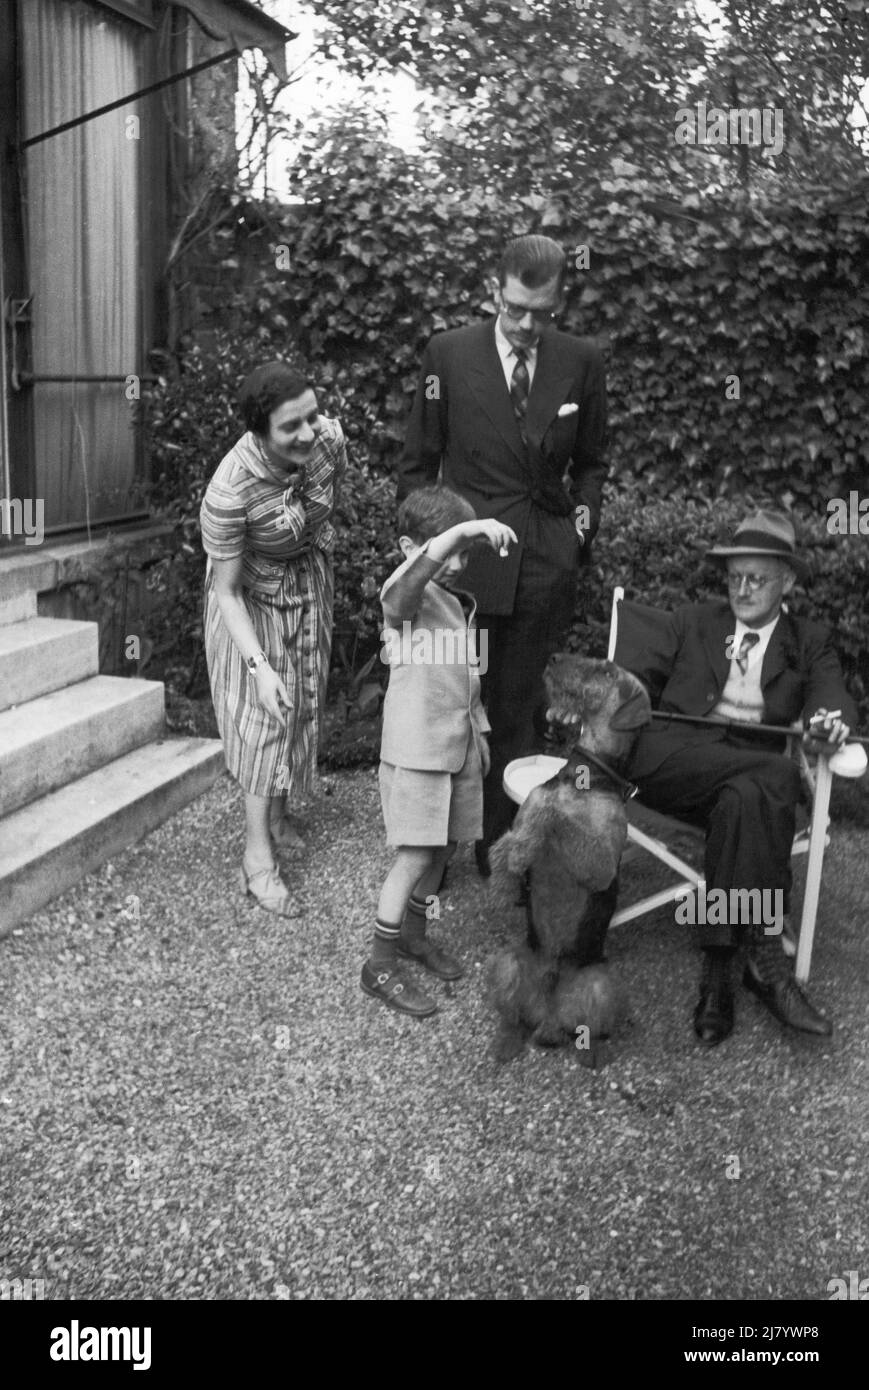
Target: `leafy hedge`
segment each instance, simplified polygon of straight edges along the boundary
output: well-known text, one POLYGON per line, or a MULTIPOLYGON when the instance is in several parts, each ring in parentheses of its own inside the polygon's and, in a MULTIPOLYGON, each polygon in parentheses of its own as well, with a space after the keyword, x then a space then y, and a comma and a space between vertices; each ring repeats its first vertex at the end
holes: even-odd
MULTIPOLYGON (((238 383, 251 365, 273 355, 308 362, 327 412, 342 419, 352 465, 338 520, 335 664, 357 672, 377 647, 377 591, 393 561, 392 465, 402 442, 422 347, 432 332, 470 321, 491 310, 485 281, 510 234, 543 230, 572 251, 589 247, 589 268, 571 270, 564 327, 600 339, 609 357, 612 488, 591 585, 636 570, 635 592, 674 603, 703 583, 691 543, 719 522, 743 514, 748 497, 797 508, 819 557, 812 606, 838 629, 855 694, 867 698, 866 538, 828 538, 824 526, 827 500, 865 487, 869 472, 869 355, 865 325, 869 320, 869 179, 814 204, 784 190, 774 206, 737 193, 685 194, 676 203, 622 159, 576 198, 529 195, 510 202, 493 185, 464 187, 459 170, 429 165, 389 146, 358 110, 326 130, 318 125, 296 168, 307 203, 289 208, 238 200, 210 250, 227 272, 226 315, 234 330, 217 329, 208 355, 193 344, 182 358, 180 378, 153 393, 147 424, 158 480, 154 497, 177 518, 187 549, 165 580, 181 645, 200 642, 198 610, 203 565, 196 520, 206 479, 241 430, 233 409, 238 383)), ((593 587, 585 601, 605 620, 593 587)))
MULTIPOLYGON (((205 563, 197 524, 201 497, 214 468, 242 431, 233 407, 239 382, 251 363, 279 349, 259 339, 244 346, 227 336, 208 357, 197 349, 188 355, 183 375, 157 392, 148 411, 159 475, 154 496, 179 525, 179 551, 156 567, 164 597, 164 626, 174 634, 176 659, 189 691, 206 689, 201 651, 201 597, 205 563)), ((612 587, 621 582, 629 594, 665 608, 722 594, 720 571, 701 562, 704 550, 728 537, 747 509, 776 501, 761 490, 734 498, 706 499, 685 485, 661 497, 640 478, 625 473, 607 485, 603 518, 591 568, 581 573, 572 645, 595 655, 605 655, 612 587)), ((394 479, 364 460, 365 449, 350 441, 350 466, 337 515, 336 585, 334 667, 349 677, 358 672, 377 650, 381 615, 376 595, 396 561, 394 479)), ((799 508, 800 545, 813 566, 812 584, 793 593, 790 607, 827 623, 835 632, 848 684, 860 704, 864 729, 869 727, 869 543, 865 536, 834 536, 827 533, 825 498, 818 494, 813 511, 799 508)), ((319 394, 326 412, 344 419, 349 405, 337 383, 326 381, 319 394)))
POLYGON ((343 375, 349 409, 376 421, 375 458, 386 467, 400 447, 422 347, 432 332, 468 322, 491 309, 484 277, 495 269, 505 239, 522 231, 545 231, 570 251, 572 270, 563 327, 599 339, 608 354, 614 475, 629 472, 663 493, 689 482, 709 496, 755 488, 813 505, 819 487, 833 497, 861 484, 869 474, 869 333, 869 177, 855 181, 852 191, 806 199, 803 193, 780 190, 765 203, 738 192, 672 194, 646 180, 640 167, 616 159, 610 176, 591 182, 581 198, 528 195, 511 202, 493 186, 466 187, 452 171, 427 167, 376 138, 361 115, 343 120, 299 161, 297 174, 308 205, 285 211, 281 235, 290 267, 280 273, 263 257, 262 278, 270 308, 290 323, 299 348, 326 371, 343 375))

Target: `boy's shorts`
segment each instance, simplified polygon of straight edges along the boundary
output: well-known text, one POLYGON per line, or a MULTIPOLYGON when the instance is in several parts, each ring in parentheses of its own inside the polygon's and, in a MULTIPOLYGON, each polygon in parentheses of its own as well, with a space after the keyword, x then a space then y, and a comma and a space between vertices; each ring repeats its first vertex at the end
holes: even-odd
POLYGON ((406 769, 381 761, 379 771, 381 798, 388 845, 392 847, 407 846, 444 846, 449 841, 474 841, 482 838, 482 819, 483 805, 481 760, 475 739, 471 734, 464 764, 458 773, 406 769))

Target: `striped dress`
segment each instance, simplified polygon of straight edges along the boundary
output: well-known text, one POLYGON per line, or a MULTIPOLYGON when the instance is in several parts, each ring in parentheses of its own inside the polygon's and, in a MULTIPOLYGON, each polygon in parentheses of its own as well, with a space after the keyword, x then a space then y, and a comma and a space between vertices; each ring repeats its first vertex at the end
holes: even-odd
POLYGON ((306 466, 306 480, 299 500, 286 487, 286 476, 274 468, 253 433, 247 433, 221 461, 205 493, 200 513, 203 546, 209 557, 205 582, 204 638, 213 702, 228 769, 246 792, 265 797, 287 792, 294 796, 310 791, 316 779, 317 755, 331 649, 334 586, 332 552, 336 536, 330 520, 347 460, 343 434, 339 423, 320 416, 320 432, 306 466), (223 623, 215 595, 211 561, 242 558, 244 599, 259 643, 286 687, 290 702, 283 729, 256 700, 255 681, 223 623))

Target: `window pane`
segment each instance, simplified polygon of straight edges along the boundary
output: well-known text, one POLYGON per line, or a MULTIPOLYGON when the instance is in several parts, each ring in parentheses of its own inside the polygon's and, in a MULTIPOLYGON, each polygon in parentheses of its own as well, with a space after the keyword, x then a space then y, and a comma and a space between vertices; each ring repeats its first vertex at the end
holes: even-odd
MULTIPOLYGON (((139 372, 140 318, 140 223, 138 109, 133 103, 26 150, 25 203, 32 294, 34 374, 38 375, 127 375, 139 372)), ((36 384, 34 390, 36 495, 45 499, 45 526, 84 524, 134 510, 127 493, 134 483, 136 455, 132 410, 122 383, 36 384)), ((101 8, 52 0, 29 0, 21 9, 24 68, 23 135, 25 139, 137 89, 139 84, 138 46, 143 32, 101 8)))

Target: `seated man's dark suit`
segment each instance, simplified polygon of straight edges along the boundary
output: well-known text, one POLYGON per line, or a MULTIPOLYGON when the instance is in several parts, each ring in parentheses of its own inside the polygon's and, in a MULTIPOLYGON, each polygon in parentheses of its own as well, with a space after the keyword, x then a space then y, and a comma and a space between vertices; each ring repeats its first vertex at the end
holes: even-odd
MULTIPOLYGON (((801 788, 797 765, 783 754, 784 736, 730 732, 723 723, 720 729, 657 722, 638 739, 630 771, 644 804, 707 828, 705 871, 708 888, 783 889, 786 899, 791 885, 790 855, 801 788)), ((719 701, 731 666, 726 643, 736 624, 728 602, 686 606, 673 613, 665 630, 631 652, 624 663, 648 686, 654 709, 708 717, 719 701)), ((841 710, 843 720, 853 728, 857 721, 857 709, 847 692, 828 629, 819 624, 781 611, 760 668, 764 723, 783 725, 811 716, 820 708, 841 710)), ((730 926, 698 928, 700 945, 733 945, 737 940, 730 926)))
POLYGON ((591 541, 598 527, 605 467, 603 460, 606 406, 602 355, 593 343, 547 328, 540 337, 525 419, 527 446, 523 444, 495 341, 494 319, 434 336, 426 349, 399 469, 399 500, 412 489, 440 481, 466 497, 480 518, 493 517, 513 527, 519 542, 505 559, 488 550, 472 553, 462 583, 477 599, 481 658, 485 651, 484 696, 490 721, 492 766, 485 784, 484 842, 488 844, 506 829, 515 810, 502 788, 503 767, 512 759, 535 748, 534 709, 542 699, 542 673, 549 656, 561 642, 573 616, 578 566, 589 562, 591 541), (588 526, 581 545, 576 532, 574 508, 588 507, 588 526), (567 402, 577 405, 576 411, 559 418, 558 412, 567 402))

